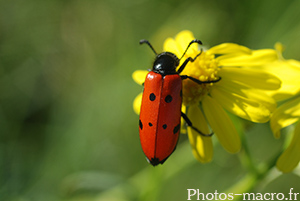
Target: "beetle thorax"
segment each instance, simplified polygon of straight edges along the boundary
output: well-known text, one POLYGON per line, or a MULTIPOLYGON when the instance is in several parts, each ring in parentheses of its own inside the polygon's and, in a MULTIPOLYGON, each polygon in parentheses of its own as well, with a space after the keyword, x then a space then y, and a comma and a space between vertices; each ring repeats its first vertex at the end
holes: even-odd
POLYGON ((179 65, 179 61, 178 57, 174 54, 169 52, 164 52, 160 54, 156 56, 156 58, 153 65, 153 69, 152 69, 154 72, 162 74, 162 75, 173 74, 177 73, 176 70, 177 66, 179 65))

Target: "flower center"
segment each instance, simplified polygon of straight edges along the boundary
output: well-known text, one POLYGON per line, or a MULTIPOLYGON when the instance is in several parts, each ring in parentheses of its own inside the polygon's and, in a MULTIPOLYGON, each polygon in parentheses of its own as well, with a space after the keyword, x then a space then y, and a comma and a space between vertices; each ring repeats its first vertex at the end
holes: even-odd
MULTIPOLYGON (((217 61, 215 60, 215 56, 212 54, 207 53, 203 51, 197 58, 194 62, 189 62, 185 68, 182 72, 181 75, 187 75, 195 78, 201 81, 213 81, 217 79, 219 79, 218 78, 217 74, 219 70, 217 61)), ((210 90, 211 86, 212 88, 213 83, 203 84, 198 84, 193 81, 189 79, 185 79, 184 81, 183 79, 183 104, 186 105, 190 105, 198 103, 210 90)), ((186 57, 190 57, 188 56, 194 57, 191 55, 186 55, 186 57)), ((180 60, 183 62, 184 60, 185 59, 180 60)))

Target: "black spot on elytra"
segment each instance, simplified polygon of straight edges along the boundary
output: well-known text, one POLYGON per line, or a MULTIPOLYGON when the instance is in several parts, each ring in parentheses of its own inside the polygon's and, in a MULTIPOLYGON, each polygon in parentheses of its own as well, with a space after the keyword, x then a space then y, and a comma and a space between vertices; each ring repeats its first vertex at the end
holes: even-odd
POLYGON ((139 122, 139 126, 141 130, 143 129, 143 125, 140 119, 139 122))
POLYGON ((153 125, 150 121, 148 124, 151 128, 153 125))
POLYGON ((162 129, 166 129, 167 127, 167 125, 165 123, 162 127, 164 128, 162 129))
POLYGON ((154 101, 156 98, 155 94, 153 93, 151 93, 149 97, 150 101, 154 101))
POLYGON ((180 127, 180 124, 176 125, 178 126, 175 126, 173 130, 173 134, 175 134, 179 131, 180 127))
POLYGON ((151 165, 155 166, 161 163, 163 163, 159 160, 160 159, 155 157, 153 158, 152 158, 149 160, 148 161, 151 165))
POLYGON ((172 100, 173 99, 171 95, 167 95, 165 98, 165 102, 168 103, 170 103, 172 100))

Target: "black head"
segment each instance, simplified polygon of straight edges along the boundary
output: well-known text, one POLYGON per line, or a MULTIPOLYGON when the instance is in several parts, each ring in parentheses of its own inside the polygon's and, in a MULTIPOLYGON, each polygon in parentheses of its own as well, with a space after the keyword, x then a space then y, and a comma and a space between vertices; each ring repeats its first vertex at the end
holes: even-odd
MULTIPOLYGON (((144 40, 140 40, 140 44, 142 44, 146 43, 153 51, 156 55, 157 55, 153 65, 153 69, 152 70, 157 73, 161 74, 164 76, 170 74, 174 74, 178 73, 179 74, 184 68, 186 64, 186 62, 179 68, 178 72, 177 73, 176 69, 178 66, 180 61, 186 53, 191 44, 196 43, 202 45, 202 42, 199 40, 195 39, 190 42, 187 47, 180 59, 174 54, 170 52, 163 52, 159 54, 158 55, 152 46, 149 42, 149 41, 142 39, 144 40)), ((192 61, 196 59, 201 53, 201 52, 193 58, 188 58, 190 59, 185 61, 191 61, 192 61)))
POLYGON ((159 73, 163 75, 173 74, 177 73, 176 70, 177 66, 179 65, 179 61, 178 57, 174 54, 169 52, 164 52, 157 55, 153 65, 153 69, 152 70, 157 73, 159 73))

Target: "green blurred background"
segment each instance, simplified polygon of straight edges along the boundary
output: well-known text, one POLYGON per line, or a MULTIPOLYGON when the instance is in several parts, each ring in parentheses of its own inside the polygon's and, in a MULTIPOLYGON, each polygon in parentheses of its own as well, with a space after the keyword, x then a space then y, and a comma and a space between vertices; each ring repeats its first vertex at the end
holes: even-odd
MULTIPOLYGON (((53 201, 57 200, 72 201, 104 200, 108 201, 143 200, 187 200, 187 188, 195 188, 204 193, 222 192, 241 179, 247 172, 243 167, 239 155, 229 155, 216 143, 214 160, 208 164, 200 164, 193 157, 186 135, 182 135, 177 149, 164 165, 153 168, 146 162, 139 143, 138 130, 138 116, 132 111, 132 102, 137 94, 142 91, 142 87, 133 82, 131 75, 134 70, 151 68, 153 53, 146 47, 138 45, 139 40, 144 38, 150 40, 157 51, 161 51, 163 42, 167 37, 173 37, 181 30, 188 29, 208 47, 225 42, 235 42, 253 49, 272 48, 277 41, 282 42, 286 48, 283 56, 300 60, 299 48, 300 40, 300 0, 241 1, 235 0, 230 1, 214 0, 209 1, 149 0, 90 0, 84 1, 60 0, 14 0, 8 1, 0 0, 0 196, 0 200, 29 201, 53 201)), ((281 148, 284 140, 275 140, 267 124, 262 125, 252 124, 242 121, 236 121, 245 131, 245 135, 254 161, 259 164, 273 157, 281 148)), ((267 179, 255 188, 253 192, 277 192, 288 193, 291 186, 295 192, 300 192, 300 183, 299 170, 289 174, 282 175, 273 169, 267 179)))

